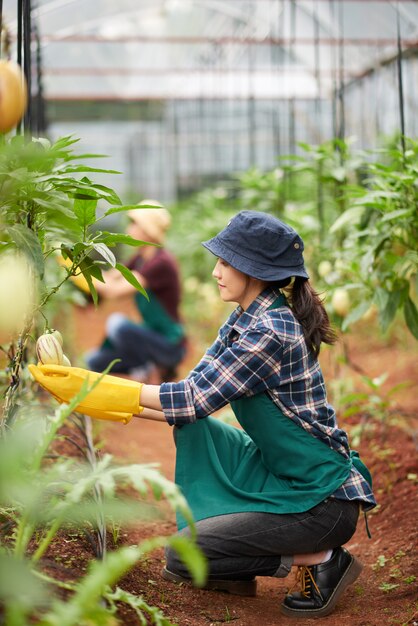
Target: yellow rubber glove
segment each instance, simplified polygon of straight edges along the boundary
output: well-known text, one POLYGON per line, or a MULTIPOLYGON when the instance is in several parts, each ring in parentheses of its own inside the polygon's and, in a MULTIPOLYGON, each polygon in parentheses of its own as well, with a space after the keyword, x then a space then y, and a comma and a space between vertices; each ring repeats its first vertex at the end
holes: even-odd
MULTIPOLYGON (((144 409, 140 405, 140 395, 143 384, 109 375, 105 375, 95 388, 85 397, 75 410, 97 419, 109 420, 127 423, 131 420, 134 414, 138 414, 144 409)), ((88 380, 88 384, 92 385, 102 374, 80 368, 55 365, 30 364, 28 367, 32 376, 41 386, 55 397, 60 402, 68 403, 79 392, 84 381, 88 380)))

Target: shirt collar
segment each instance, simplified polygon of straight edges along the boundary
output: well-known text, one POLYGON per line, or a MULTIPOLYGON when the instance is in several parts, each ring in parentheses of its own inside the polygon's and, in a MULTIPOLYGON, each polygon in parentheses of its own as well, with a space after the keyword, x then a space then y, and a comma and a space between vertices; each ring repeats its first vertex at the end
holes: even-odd
POLYGON ((262 315, 275 301, 281 294, 279 289, 271 287, 264 289, 244 312, 240 306, 233 312, 237 314, 236 319, 231 319, 232 329, 240 333, 241 333, 250 327, 254 321, 262 315))

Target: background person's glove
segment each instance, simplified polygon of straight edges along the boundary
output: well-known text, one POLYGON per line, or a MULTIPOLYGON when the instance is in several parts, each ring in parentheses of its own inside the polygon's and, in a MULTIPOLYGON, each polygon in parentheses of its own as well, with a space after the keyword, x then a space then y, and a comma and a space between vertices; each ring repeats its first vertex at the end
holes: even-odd
MULTIPOLYGON (((106 374, 93 390, 88 393, 75 410, 97 419, 117 421, 128 423, 132 418, 133 414, 138 414, 144 409, 140 405, 140 395, 142 384, 137 382, 106 374)), ((36 365, 31 364, 28 367, 32 376, 41 386, 55 397, 60 402, 69 403, 74 396, 78 394, 83 384, 87 379, 90 386, 101 376, 101 374, 80 368, 55 365, 36 365)))

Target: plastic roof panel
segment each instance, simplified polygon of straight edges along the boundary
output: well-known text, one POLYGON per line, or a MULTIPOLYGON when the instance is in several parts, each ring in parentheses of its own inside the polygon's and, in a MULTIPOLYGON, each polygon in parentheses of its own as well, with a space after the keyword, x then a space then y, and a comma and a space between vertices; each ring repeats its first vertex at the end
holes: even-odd
MULTIPOLYGON (((39 0, 32 14, 40 35, 44 91, 46 99, 91 99, 144 100, 148 99, 245 98, 327 98, 342 76, 347 83, 381 62, 396 55, 397 19, 400 25, 404 49, 418 48, 418 3, 410 1, 364 0, 117 0, 39 0)), ((4 19, 12 34, 16 34, 16 0, 3 0, 4 19)))

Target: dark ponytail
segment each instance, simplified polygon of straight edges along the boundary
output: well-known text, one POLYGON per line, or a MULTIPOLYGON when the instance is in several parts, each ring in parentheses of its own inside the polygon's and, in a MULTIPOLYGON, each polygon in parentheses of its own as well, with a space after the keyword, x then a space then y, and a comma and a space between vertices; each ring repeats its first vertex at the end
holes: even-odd
POLYGON ((295 277, 294 283, 284 290, 292 310, 296 318, 302 326, 304 337, 309 350, 316 356, 318 356, 322 342, 332 345, 336 342, 337 338, 336 332, 332 328, 326 310, 317 292, 316 293, 307 279, 300 277, 295 277))

